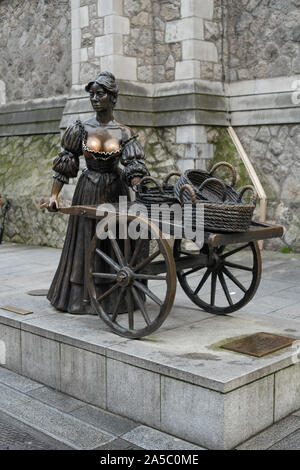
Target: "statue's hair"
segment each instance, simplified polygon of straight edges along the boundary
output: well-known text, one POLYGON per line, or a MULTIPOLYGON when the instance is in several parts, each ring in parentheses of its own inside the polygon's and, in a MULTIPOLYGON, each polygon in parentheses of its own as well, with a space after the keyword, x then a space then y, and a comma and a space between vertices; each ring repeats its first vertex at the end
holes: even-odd
POLYGON ((115 80, 115 76, 112 73, 105 71, 103 72, 102 72, 88 83, 85 88, 85 89, 88 93, 92 85, 97 84, 101 85, 111 96, 112 107, 113 106, 114 107, 117 101, 118 94, 119 90, 115 80))

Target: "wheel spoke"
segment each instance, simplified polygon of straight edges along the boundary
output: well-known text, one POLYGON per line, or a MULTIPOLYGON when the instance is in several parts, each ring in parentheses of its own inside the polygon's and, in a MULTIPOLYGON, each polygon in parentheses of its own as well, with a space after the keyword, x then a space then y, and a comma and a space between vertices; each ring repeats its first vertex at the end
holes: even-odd
POLYGON ((134 308, 132 298, 132 296, 129 288, 127 288, 126 295, 126 300, 128 311, 128 319, 129 329, 132 330, 134 329, 134 308))
POLYGON ((116 262, 105 253, 101 250, 98 248, 96 248, 96 253, 101 257, 111 266, 117 271, 119 271, 121 268, 116 262))
POLYGON ((185 277, 193 273, 205 268, 205 266, 198 266, 188 271, 183 273, 182 276, 185 277))
POLYGON ((144 268, 147 265, 152 261, 160 254, 160 250, 158 250, 153 253, 153 254, 149 256, 138 264, 138 265, 134 267, 134 271, 137 272, 144 268))
POLYGON ((223 271, 230 280, 245 293, 247 292, 247 290, 229 270, 225 267, 224 266, 223 271))
POLYGON ((129 266, 133 266, 136 260, 138 254, 142 246, 143 240, 144 239, 140 238, 139 239, 136 244, 134 252, 131 259, 129 263, 129 266))
POLYGON ((133 287, 131 288, 133 296, 140 309, 145 321, 149 327, 151 325, 151 321, 150 319, 144 303, 135 287, 133 287))
POLYGON ((98 301, 96 302, 101 302, 103 299, 109 295, 115 290, 119 287, 119 284, 116 284, 114 285, 103 294, 99 296, 96 300, 98 301))
POLYGON ((162 306, 163 303, 161 301, 148 287, 141 283, 137 281, 134 281, 134 286, 135 286, 140 290, 141 290, 157 304, 161 306, 162 306))
POLYGON ((231 250, 232 251, 226 253, 222 255, 221 255, 223 259, 224 259, 238 252, 243 250, 248 247, 249 247, 249 243, 246 244, 241 246, 236 248, 237 249, 231 250))
POLYGON ((198 293, 201 289, 207 280, 211 273, 211 272, 210 268, 207 268, 207 270, 202 278, 195 291, 194 290, 194 295, 197 295, 198 293))
POLYGON ((122 297, 123 297, 125 288, 123 287, 122 287, 117 299, 113 313, 111 318, 112 322, 116 321, 117 315, 118 317, 118 310, 122 297))
POLYGON ((211 294, 210 305, 213 306, 215 305, 215 300, 216 288, 217 274, 214 272, 212 272, 211 287, 211 294))
POLYGON ((125 260, 128 265, 130 257, 131 250, 131 246, 130 239, 127 237, 124 241, 124 248, 125 260))
POLYGON ((166 280, 166 276, 157 275, 143 274, 135 274, 134 277, 135 279, 144 280, 161 280, 165 281, 166 280))
POLYGON ((117 275, 113 273, 101 273, 93 272, 92 275, 93 277, 107 279, 115 280, 117 277, 117 275))
POLYGON ((231 307, 233 304, 233 302, 229 292, 228 289, 223 273, 220 271, 218 274, 219 279, 224 292, 228 302, 231 307))
POLYGON ((252 272, 253 270, 253 268, 247 267, 236 263, 232 263, 232 262, 227 261, 224 263, 225 265, 226 266, 238 269, 247 271, 252 272))
POLYGON ((109 238, 114 252, 116 256, 120 266, 124 266, 125 264, 125 260, 123 255, 120 249, 119 245, 117 241, 113 236, 112 232, 109 230, 108 229, 109 238))

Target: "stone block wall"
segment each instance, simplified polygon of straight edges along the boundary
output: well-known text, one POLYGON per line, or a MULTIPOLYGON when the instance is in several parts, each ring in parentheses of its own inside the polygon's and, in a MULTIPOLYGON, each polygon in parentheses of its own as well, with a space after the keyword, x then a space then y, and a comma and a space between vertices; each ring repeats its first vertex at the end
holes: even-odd
MULTIPOLYGON (((267 195, 267 222, 275 224, 282 224, 286 230, 283 240, 277 239, 264 242, 264 248, 279 249, 286 245, 298 252, 300 251, 300 234, 299 230, 300 222, 300 142, 299 138, 300 132, 300 125, 273 125, 269 126, 246 126, 234 128, 254 167, 267 195)), ((209 166, 224 160, 230 163, 236 168, 238 175, 237 188, 247 185, 252 183, 233 143, 226 129, 221 127, 208 127, 207 132, 209 142, 214 145, 214 156, 209 166)), ((227 170, 217 175, 230 179, 230 175, 227 170)), ((258 216, 258 206, 255 214, 258 216)))
POLYGON ((300 0, 242 0, 238 1, 228 0, 227 5, 227 34, 229 54, 228 59, 229 74, 228 79, 232 81, 259 78, 268 78, 282 76, 289 76, 300 73, 300 0))
MULTIPOLYGON (((0 121, 1 128, 0 147, 0 195, 4 200, 9 199, 11 208, 7 216, 5 231, 5 240, 36 245, 43 245, 61 246, 65 230, 66 222, 61 216, 53 217, 39 210, 41 198, 49 197, 52 180, 51 162, 59 149, 60 134, 59 123, 64 103, 64 95, 68 94, 71 84, 72 68, 71 47, 71 6, 69 0, 0 0, 0 7, 0 103, 4 108, 0 121)), ((2 221, 2 212, 0 208, 0 224, 2 221)))
MULTIPOLYGON (((289 247, 296 251, 300 251, 300 233, 299 229, 300 225, 300 125, 282 125, 260 126, 242 127, 235 129, 244 147, 250 156, 254 166, 266 192, 268 200, 267 220, 271 223, 275 223, 282 224, 286 230, 284 241, 289 247)), ((278 248, 283 246, 283 241, 277 240, 266 244, 267 247, 278 248)))
MULTIPOLYGON (((299 150, 299 105, 300 75, 299 36, 300 0, 52 0, 0 0, 0 45, 5 49, 0 58, 0 67, 4 72, 0 82, 0 147, 0 168, 4 164, 0 184, 0 195, 15 199, 15 219, 8 218, 8 239, 58 246, 62 243, 66 218, 53 217, 47 229, 42 226, 43 214, 31 211, 50 189, 53 152, 59 148, 59 133, 74 119, 89 119, 92 111, 83 86, 103 69, 113 71, 119 83, 120 95, 116 110, 116 118, 135 129, 146 151, 148 167, 154 176, 161 178, 172 169, 209 168, 213 162, 225 159, 234 163, 239 169, 241 184, 249 182, 245 169, 226 131, 226 125, 234 126, 268 194, 268 220, 287 225, 286 240, 292 248, 300 251, 297 230, 300 225, 297 185, 299 150), (29 173, 12 175, 5 152, 12 152, 15 145, 19 146, 16 158, 23 164, 31 161, 26 145, 30 146, 33 156, 33 176, 38 174, 47 190, 45 194, 37 179, 30 179, 29 173), (25 222, 23 198, 32 218, 41 229, 32 231, 25 222), (44 161, 45 173, 40 173, 39 160, 44 161), (31 196, 25 191, 31 181, 31 196), (6 172, 13 186, 7 186, 6 172)), ((62 199, 71 200, 73 184, 63 190, 62 199)))
POLYGON ((0 69, 1 73, 0 90, 0 104, 18 100, 23 100, 67 94, 71 83, 70 5, 68 0, 22 0, 0 0, 0 69))
MULTIPOLYGON (((67 217, 59 214, 51 214, 39 209, 41 201, 49 197, 52 183, 51 163, 59 148, 60 138, 59 134, 4 137, 0 138, 0 193, 4 201, 8 199, 11 203, 11 207, 8 213, 5 228, 5 239, 14 242, 35 245, 45 245, 58 247, 62 246, 66 228, 67 217)), ((62 198, 61 203, 66 202, 62 198)))
POLYGON ((120 79, 148 83, 158 83, 185 79, 200 78, 218 80, 222 80, 222 55, 224 39, 222 0, 204 0, 200 2, 193 0, 110 0, 72 0, 73 79, 73 84, 83 84, 101 70, 110 70, 120 79))

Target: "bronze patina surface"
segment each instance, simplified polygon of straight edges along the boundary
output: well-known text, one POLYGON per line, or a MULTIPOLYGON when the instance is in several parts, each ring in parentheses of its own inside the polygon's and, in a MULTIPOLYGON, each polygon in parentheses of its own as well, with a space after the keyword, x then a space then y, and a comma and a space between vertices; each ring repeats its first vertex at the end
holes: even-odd
POLYGON ((248 336, 238 340, 227 343, 221 346, 222 348, 241 353, 257 357, 262 357, 266 355, 291 345, 297 339, 264 332, 260 332, 248 336))

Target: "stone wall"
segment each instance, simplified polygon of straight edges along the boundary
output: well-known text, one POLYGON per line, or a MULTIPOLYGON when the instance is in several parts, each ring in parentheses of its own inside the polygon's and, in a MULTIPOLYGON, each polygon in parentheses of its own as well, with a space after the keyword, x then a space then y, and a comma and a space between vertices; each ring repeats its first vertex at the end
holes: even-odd
MULTIPOLYGON (((25 136, 0 138, 0 194, 4 203, 8 198, 11 203, 11 208, 8 213, 5 226, 5 240, 33 245, 44 245, 56 247, 61 247, 66 233, 67 215, 54 214, 39 210, 41 201, 48 200, 51 191, 52 181, 52 162, 60 147, 60 138, 59 134, 25 136)), ((176 167, 176 162, 178 147, 175 142, 176 128, 165 128, 156 130, 152 128, 134 128, 139 135, 139 139, 145 149, 147 157, 147 165, 152 175, 160 179, 176 167)), ((59 198, 61 205, 70 205, 70 193, 72 193, 72 184, 65 186, 59 198)), ((0 227, 2 222, 2 212, 0 208, 0 227)), ((84 160, 81 164, 84 168, 84 160)))
MULTIPOLYGON (((237 128, 236 130, 243 145, 250 157, 267 194, 268 202, 268 207, 267 218, 269 222, 283 224, 286 229, 284 240, 294 251, 300 251, 300 235, 299 231, 300 219, 300 125, 283 125, 279 126, 254 126, 237 128)), ((282 245, 281 241, 278 240, 268 244, 274 248, 282 245)))
MULTIPOLYGON (((5 228, 5 240, 34 245, 45 245, 61 247, 66 227, 66 216, 42 212, 39 208, 41 200, 48 198, 50 194, 52 182, 52 161, 59 148, 60 137, 57 133, 47 135, 37 135, 25 137, 4 137, 0 139, 0 193, 4 203, 8 198, 11 203, 11 207, 8 213, 5 228)), ((0 208, 0 225, 2 222, 2 212, 0 208)))
MULTIPOLYGON (((12 207, 8 214, 5 232, 5 240, 36 245, 62 246, 66 230, 67 216, 39 211, 40 200, 46 200, 50 193, 52 181, 51 163, 59 148, 59 134, 22 137, 6 137, 0 139, 0 194, 4 200, 10 199, 12 207)), ((285 241, 294 251, 300 251, 300 192, 299 188, 300 172, 299 143, 300 125, 284 125, 282 126, 256 126, 236 128, 237 133, 256 170, 267 193, 268 200, 267 221, 271 223, 280 223, 286 227, 285 241)), ((185 161, 188 168, 195 167, 197 162, 196 145, 184 143, 184 128, 179 135, 176 127, 154 129, 137 127, 133 130, 139 134, 139 139, 145 149, 147 157, 147 165, 152 175, 160 180, 170 171, 178 168, 183 170, 185 161), (194 156, 194 160, 184 157, 188 152, 194 156)), ((251 183, 239 156, 225 128, 219 127, 206 127, 207 145, 214 149, 213 158, 207 159, 207 169, 220 160, 231 162, 238 171, 239 176, 237 188, 251 183)), ((67 195, 72 185, 68 185, 60 197, 61 204, 69 204, 71 199, 67 195)), ((279 240, 265 243, 266 248, 279 249, 284 243, 279 240)), ((219 171, 218 175, 229 179, 229 174, 227 170, 223 173, 219 171)), ((2 219, 0 213, 0 225, 2 219)))
POLYGON ((70 9, 69 0, 7 0, 0 0, 0 66, 2 82, 2 89, 6 89, 5 95, 0 92, 1 97, 0 104, 17 100, 23 100, 67 94, 71 83, 71 42, 70 9))
POLYGON ((157 66, 153 67, 154 63, 153 55, 154 51, 153 43, 154 39, 155 31, 157 27, 156 20, 153 16, 154 3, 150 0, 124 0, 124 16, 128 19, 130 26, 129 34, 124 36, 124 55, 132 57, 136 57, 137 75, 137 80, 149 83, 152 83, 154 78, 153 74, 158 68, 157 66))
MULTIPOLYGON (((85 121, 91 110, 83 85, 102 70, 109 70, 115 74, 120 86, 120 95, 116 113, 120 121, 134 128, 146 150, 148 167, 153 175, 160 179, 172 169, 209 168, 214 161, 228 160, 238 167, 241 185, 249 182, 246 172, 226 131, 226 125, 238 126, 237 132, 268 194, 268 220, 286 224, 287 228, 286 241, 300 252, 297 229, 300 225, 297 183, 299 152, 299 113, 298 80, 300 57, 299 46, 300 0, 31 0, 0 0, 0 46, 4 51, 0 58, 0 68, 4 72, 0 82, 0 134, 11 136, 0 139, 0 195, 12 199, 13 208, 9 215, 6 234, 10 240, 36 244, 61 245, 65 231, 66 218, 38 211, 40 199, 49 195, 51 181, 51 161, 59 146, 59 122, 62 129, 79 117, 85 121), (14 155, 14 166, 10 167, 10 155, 14 155), (43 97, 56 96, 48 102, 43 97), (28 137, 16 137, 26 133, 28 137)), ((73 184, 65 187, 62 198, 70 200, 73 184)))
POLYGON ((247 80, 257 78, 268 78, 280 76, 289 76, 300 73, 300 0, 227 0, 227 36, 229 52, 228 65, 229 70, 227 79, 231 81, 240 80, 247 80))
POLYGON ((83 84, 101 70, 108 69, 121 79, 147 83, 157 83, 194 78, 222 80, 223 72, 222 60, 224 45, 223 9, 221 0, 201 0, 201 4, 190 0, 116 0, 109 2, 105 0, 80 0, 80 5, 73 10, 73 42, 76 46, 73 56, 73 84, 83 84))
POLYGON ((151 175, 160 180, 171 171, 178 168, 177 166, 183 150, 183 146, 176 144, 176 127, 165 128, 134 128, 134 131, 139 135, 138 139, 145 149, 146 155, 146 163, 151 175))
MULTIPOLYGON (((300 220, 300 188, 299 184, 300 178, 300 125, 287 125, 275 126, 255 126, 235 128, 239 138, 251 161, 266 192, 267 198, 267 222, 283 225, 286 229, 284 240, 277 239, 265 242, 265 248, 278 249, 286 244, 292 249, 298 252, 300 251, 300 236, 299 232, 300 220)), ((237 188, 251 183, 244 166, 225 128, 207 128, 209 142, 215 146, 215 151, 212 163, 223 160, 232 163, 238 171, 239 176, 237 188)), ((227 177, 225 172, 220 176, 227 177)))

